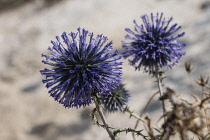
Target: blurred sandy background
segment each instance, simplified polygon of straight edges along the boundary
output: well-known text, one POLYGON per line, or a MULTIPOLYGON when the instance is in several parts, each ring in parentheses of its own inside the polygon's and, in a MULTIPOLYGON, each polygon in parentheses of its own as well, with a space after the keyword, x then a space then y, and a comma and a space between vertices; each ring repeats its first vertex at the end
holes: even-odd
MULTIPOLYGON (((126 33, 123 28, 128 27, 133 28, 133 18, 140 24, 141 21, 139 17, 144 14, 149 14, 152 12, 163 12, 166 17, 174 17, 173 23, 177 23, 183 26, 182 31, 186 31, 186 35, 182 39, 189 44, 185 49, 187 53, 180 63, 167 73, 168 78, 165 82, 166 86, 173 87, 178 93, 189 93, 190 89, 190 85, 184 67, 184 62, 188 61, 192 62, 195 68, 192 74, 197 79, 200 74, 205 76, 210 74, 210 1, 204 0, 0 0, 0 140, 109 140, 108 136, 105 130, 94 125, 88 115, 94 106, 78 109, 71 108, 66 109, 49 97, 47 90, 41 82, 42 78, 38 70, 45 68, 41 61, 41 53, 46 53, 51 40, 55 40, 55 35, 61 35, 63 31, 69 32, 74 31, 79 27, 85 28, 96 34, 103 34, 109 37, 109 40, 113 40, 115 49, 121 49, 121 40, 123 40, 126 33)), ((141 71, 136 73, 133 67, 129 66, 127 61, 124 61, 123 70, 123 80, 132 97, 131 96, 130 108, 138 114, 146 103, 148 99, 157 89, 153 79, 141 71)), ((133 127, 136 120, 133 118, 129 119, 129 114, 116 113, 118 114, 105 114, 110 125, 118 128, 133 127)), ((146 112, 156 120, 161 114, 160 105, 156 98, 151 104, 146 112)), ((118 136, 122 140, 128 140, 132 139, 131 134, 122 133, 118 136)), ((138 139, 142 140, 139 135, 138 139)))

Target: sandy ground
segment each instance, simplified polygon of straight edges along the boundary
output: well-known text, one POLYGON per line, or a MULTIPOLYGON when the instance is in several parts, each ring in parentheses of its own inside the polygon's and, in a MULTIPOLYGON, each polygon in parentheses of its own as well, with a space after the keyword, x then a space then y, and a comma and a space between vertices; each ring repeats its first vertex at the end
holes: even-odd
MULTIPOLYGON (((51 40, 55 40, 55 35, 61 35, 63 31, 69 32, 74 31, 79 27, 85 28, 96 34, 103 34, 109 37, 109 40, 113 40, 115 49, 121 49, 121 40, 123 40, 126 33, 123 28, 128 27, 133 28, 133 19, 136 19, 140 23, 139 17, 144 14, 149 14, 152 12, 163 12, 166 17, 173 17, 175 22, 183 26, 182 31, 187 32, 183 40, 189 44, 185 49, 187 53, 180 63, 171 70, 167 72, 168 77, 165 81, 165 85, 173 88, 179 93, 190 93, 190 87, 189 80, 184 69, 184 62, 188 61, 192 62, 195 68, 192 74, 192 78, 198 78, 200 74, 206 76, 210 75, 210 12, 210 1, 202 0, 102 0, 64 0, 50 4, 41 0, 31 1, 24 5, 15 6, 7 10, 1 10, 0 17, 0 140, 100 140, 105 140, 109 139, 105 130, 94 125, 88 115, 95 106, 77 109, 66 109, 61 105, 56 102, 48 95, 47 90, 41 82, 42 78, 38 70, 45 68, 41 61, 41 53, 46 52, 51 40)), ((125 59, 123 67, 123 80, 132 97, 130 103, 131 109, 138 113, 142 110, 148 99, 157 89, 156 85, 151 77, 141 71, 135 72, 133 67, 129 66, 125 59)), ((120 128, 133 127, 136 120, 133 118, 129 119, 129 114, 115 113, 117 114, 106 114, 107 120, 111 126, 120 128)), ((151 104, 146 112, 156 121, 161 114, 159 103, 156 98, 151 104)), ((122 133, 118 136, 122 140, 128 140, 132 139, 131 134, 122 133)), ((139 129, 144 127, 140 124, 139 129)), ((143 139, 139 136, 138 139, 143 139)))

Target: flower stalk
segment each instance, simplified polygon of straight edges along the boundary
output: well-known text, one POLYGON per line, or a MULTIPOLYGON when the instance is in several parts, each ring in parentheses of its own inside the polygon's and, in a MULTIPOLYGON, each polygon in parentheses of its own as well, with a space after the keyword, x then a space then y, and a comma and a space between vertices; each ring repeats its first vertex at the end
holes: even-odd
MULTIPOLYGON (((155 71, 155 75, 157 80, 159 92, 160 94, 160 99, 163 95, 163 93, 161 83, 160 75, 159 74, 158 68, 156 65, 155 71)), ((164 123, 165 121, 165 114, 166 112, 164 99, 162 100, 161 100, 163 112, 164 123)))
POLYGON ((99 101, 97 100, 97 96, 95 100, 94 101, 94 102, 96 106, 96 110, 98 113, 103 123, 103 125, 104 125, 106 130, 109 135, 109 137, 112 139, 110 140, 115 140, 115 137, 113 133, 109 128, 110 128, 106 120, 102 110, 99 104, 99 101))

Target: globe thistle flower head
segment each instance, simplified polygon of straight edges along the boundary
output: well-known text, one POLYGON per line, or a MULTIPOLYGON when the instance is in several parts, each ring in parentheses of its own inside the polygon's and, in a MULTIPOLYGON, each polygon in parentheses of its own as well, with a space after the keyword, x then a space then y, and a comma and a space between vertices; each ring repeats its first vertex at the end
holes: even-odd
POLYGON ((56 41, 50 41, 54 45, 48 48, 50 55, 41 54, 46 60, 41 61, 45 64, 49 65, 52 68, 46 68, 40 71, 42 75, 44 75, 43 83, 45 83, 47 88, 50 88, 49 92, 52 97, 57 101, 62 104, 66 107, 77 107, 85 106, 91 104, 96 93, 100 95, 104 90, 111 90, 117 86, 121 81, 121 75, 122 73, 120 65, 123 63, 116 61, 122 58, 118 56, 118 52, 117 50, 111 53, 108 51, 112 50, 112 42, 106 43, 108 39, 102 35, 97 35, 95 39, 93 36, 93 33, 89 33, 87 30, 78 28, 78 30, 76 33, 72 32, 68 34, 65 32, 61 35, 61 39, 58 35, 56 38, 56 41))
POLYGON ((123 84, 120 84, 119 86, 112 90, 110 94, 102 94, 100 97, 101 101, 104 106, 104 109, 109 112, 115 112, 120 110, 121 112, 128 103, 130 95, 129 95, 127 90, 125 89, 123 84))
POLYGON ((152 12, 150 17, 147 15, 143 15, 141 18, 143 22, 143 24, 142 25, 138 25, 136 21, 134 20, 135 27, 135 31, 133 31, 127 28, 125 29, 129 34, 125 36, 125 38, 131 40, 130 42, 123 41, 122 43, 123 49, 124 47, 123 56, 125 58, 131 57, 133 58, 129 60, 130 64, 134 66, 136 70, 140 70, 142 66, 146 72, 153 72, 157 69, 161 69, 164 66, 168 66, 166 67, 170 68, 179 62, 180 58, 186 53, 181 48, 187 45, 184 43, 180 43, 177 39, 184 36, 185 32, 179 33, 175 35, 175 33, 182 27, 175 24, 169 26, 172 20, 172 18, 167 19, 163 17, 163 13, 159 14, 158 12, 155 16, 152 12))

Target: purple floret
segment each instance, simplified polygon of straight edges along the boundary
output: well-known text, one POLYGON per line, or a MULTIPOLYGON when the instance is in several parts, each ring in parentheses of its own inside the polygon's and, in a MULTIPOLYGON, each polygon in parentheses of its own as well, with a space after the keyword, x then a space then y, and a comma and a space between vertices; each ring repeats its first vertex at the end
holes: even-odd
POLYGON ((42 75, 44 75, 43 83, 45 83, 47 88, 50 88, 49 92, 52 97, 57 101, 62 104, 66 107, 77 107, 85 106, 91 104, 96 93, 99 95, 105 90, 111 90, 120 84, 122 72, 121 69, 122 62, 116 61, 122 58, 118 56, 118 52, 117 50, 110 53, 110 50, 112 50, 112 42, 106 43, 108 39, 102 35, 97 35, 95 39, 93 36, 93 33, 89 33, 87 30, 78 28, 78 32, 74 33, 72 32, 68 34, 65 31, 61 36, 61 38, 57 36, 55 41, 50 42, 54 45, 48 49, 52 55, 48 55, 42 54, 42 55, 46 60, 41 61, 45 64, 49 65, 52 68, 46 68, 40 71, 42 75))
POLYGON ((172 20, 172 17, 167 20, 163 17, 163 13, 154 15, 151 12, 151 18, 147 15, 142 16, 141 18, 143 22, 143 24, 142 25, 138 25, 134 19, 135 28, 135 32, 134 32, 127 28, 125 29, 129 34, 124 37, 132 41, 128 42, 123 41, 122 43, 123 49, 124 47, 123 56, 125 58, 131 57, 133 58, 129 60, 130 64, 134 66, 136 70, 140 70, 142 66, 146 72, 154 72, 156 68, 160 69, 164 66, 166 66, 170 68, 179 62, 180 58, 184 55, 185 55, 185 51, 182 50, 183 47, 186 46, 186 43, 180 43, 177 39, 184 36, 184 32, 174 35, 181 27, 182 26, 177 26, 177 24, 172 24, 174 25, 170 26, 169 25, 172 20))

